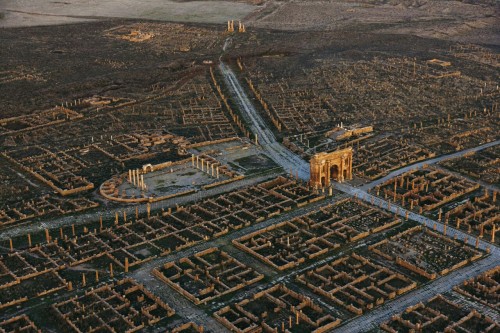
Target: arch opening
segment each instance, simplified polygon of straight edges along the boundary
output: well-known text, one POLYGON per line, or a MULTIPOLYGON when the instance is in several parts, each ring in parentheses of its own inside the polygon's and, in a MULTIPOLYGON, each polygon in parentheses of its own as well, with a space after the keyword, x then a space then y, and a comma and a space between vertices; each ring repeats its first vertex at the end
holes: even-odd
POLYGON ((153 164, 146 164, 145 166, 144 164, 142 168, 144 173, 146 173, 153 172, 154 170, 153 166, 151 165, 153 164))
POLYGON ((339 179, 339 167, 336 165, 334 165, 330 167, 330 179, 337 180, 339 179))

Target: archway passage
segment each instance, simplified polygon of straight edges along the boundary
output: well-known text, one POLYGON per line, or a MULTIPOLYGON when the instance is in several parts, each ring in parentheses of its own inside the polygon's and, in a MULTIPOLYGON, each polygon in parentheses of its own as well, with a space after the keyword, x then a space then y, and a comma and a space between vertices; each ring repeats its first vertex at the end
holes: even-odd
POLYGON ((332 181, 336 181, 341 182, 352 179, 352 154, 353 152, 351 147, 328 153, 325 152, 316 154, 311 157, 310 164, 310 185, 316 187, 329 187, 332 181))
POLYGON ((154 170, 153 166, 151 165, 153 164, 146 164, 145 166, 144 164, 142 168, 145 173, 153 172, 154 170))
POLYGON ((330 179, 337 180, 339 179, 339 167, 336 165, 332 165, 330 169, 330 179))

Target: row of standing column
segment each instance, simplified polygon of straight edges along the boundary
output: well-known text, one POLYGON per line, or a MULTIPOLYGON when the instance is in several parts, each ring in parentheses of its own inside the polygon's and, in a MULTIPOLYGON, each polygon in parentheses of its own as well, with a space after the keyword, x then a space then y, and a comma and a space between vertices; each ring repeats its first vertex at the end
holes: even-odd
POLYGON ((200 169, 215 178, 219 179, 219 166, 215 163, 210 164, 209 161, 205 161, 205 159, 199 157, 192 154, 192 166, 198 168, 196 169, 200 169), (200 161, 201 163, 201 169, 200 166, 200 161), (206 162, 206 167, 205 165, 206 162))
POLYGON ((144 175, 140 173, 140 170, 138 169, 134 170, 129 170, 128 173, 128 179, 129 183, 130 183, 144 191, 145 189, 146 191, 146 186, 144 182, 144 175))

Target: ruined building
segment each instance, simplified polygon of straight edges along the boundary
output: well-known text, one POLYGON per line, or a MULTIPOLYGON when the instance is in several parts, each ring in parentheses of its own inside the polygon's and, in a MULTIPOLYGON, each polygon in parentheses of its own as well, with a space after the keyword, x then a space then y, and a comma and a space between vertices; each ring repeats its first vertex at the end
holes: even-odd
POLYGON ((345 149, 340 150, 329 153, 324 153, 324 152, 313 155, 310 161, 310 186, 321 187, 329 186, 332 179, 340 182, 352 179, 352 148, 350 147, 345 149))

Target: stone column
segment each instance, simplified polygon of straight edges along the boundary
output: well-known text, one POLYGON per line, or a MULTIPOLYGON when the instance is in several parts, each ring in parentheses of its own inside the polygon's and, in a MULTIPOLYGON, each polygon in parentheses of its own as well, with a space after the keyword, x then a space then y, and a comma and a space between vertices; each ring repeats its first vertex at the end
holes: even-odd
POLYGON ((349 179, 351 180, 353 179, 352 172, 352 156, 349 160, 349 179))
POLYGON ((329 186, 330 184, 330 176, 331 178, 330 171, 330 164, 328 163, 324 163, 320 168, 319 177, 318 182, 321 183, 322 176, 323 177, 325 177, 325 186, 329 186))
POLYGON ((339 182, 343 182, 344 180, 343 173, 344 175, 345 163, 345 158, 346 157, 342 156, 341 161, 341 165, 339 172, 339 182))

